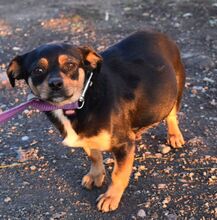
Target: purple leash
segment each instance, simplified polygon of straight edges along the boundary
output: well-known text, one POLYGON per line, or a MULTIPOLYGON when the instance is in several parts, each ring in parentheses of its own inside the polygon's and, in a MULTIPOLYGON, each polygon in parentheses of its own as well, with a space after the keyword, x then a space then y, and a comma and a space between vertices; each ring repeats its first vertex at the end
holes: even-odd
POLYGON ((30 100, 13 108, 6 111, 2 113, 0 113, 0 124, 2 124, 7 121, 15 115, 20 112, 24 111, 26 108, 30 106, 43 112, 57 110, 57 109, 70 110, 78 109, 79 107, 79 106, 78 102, 73 103, 60 106, 53 105, 47 102, 33 98, 33 99, 30 100))

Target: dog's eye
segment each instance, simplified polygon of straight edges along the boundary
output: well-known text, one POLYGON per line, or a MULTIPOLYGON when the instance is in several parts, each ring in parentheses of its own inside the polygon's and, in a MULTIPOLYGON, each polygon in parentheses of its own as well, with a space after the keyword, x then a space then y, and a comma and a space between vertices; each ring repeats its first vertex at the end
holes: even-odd
POLYGON ((44 69, 39 67, 35 68, 32 72, 32 74, 37 75, 43 74, 44 73, 44 69))
POLYGON ((69 72, 73 70, 76 66, 76 64, 74 63, 68 62, 70 63, 66 63, 63 67, 63 71, 65 72, 69 72))

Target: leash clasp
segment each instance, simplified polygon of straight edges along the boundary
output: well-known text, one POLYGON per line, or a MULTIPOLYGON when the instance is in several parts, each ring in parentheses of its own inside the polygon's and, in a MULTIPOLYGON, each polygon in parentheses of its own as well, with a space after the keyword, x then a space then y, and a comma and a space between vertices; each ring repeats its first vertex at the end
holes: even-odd
POLYGON ((82 109, 84 105, 85 101, 84 98, 81 102, 80 100, 79 98, 78 105, 77 109, 82 109))
POLYGON ((89 77, 85 85, 82 93, 78 101, 80 103, 82 103, 78 106, 78 110, 79 109, 83 108, 85 101, 85 99, 84 98, 88 88, 91 86, 92 86, 92 82, 91 79, 93 75, 93 72, 91 72, 89 77))

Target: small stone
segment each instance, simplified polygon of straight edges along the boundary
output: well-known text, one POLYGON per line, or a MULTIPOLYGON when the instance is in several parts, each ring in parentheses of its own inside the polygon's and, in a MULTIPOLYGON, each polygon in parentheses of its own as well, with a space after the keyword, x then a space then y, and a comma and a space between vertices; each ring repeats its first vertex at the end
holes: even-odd
POLYGON ((130 11, 132 9, 130 7, 126 7, 125 6, 124 11, 130 11))
POLYGON ((151 15, 149 14, 151 13, 145 12, 141 15, 147 17, 151 15))
POLYGON ((22 49, 19 47, 13 47, 12 49, 15 51, 20 51, 22 49))
POLYGON ((29 109, 28 111, 27 109, 23 111, 25 113, 23 114, 27 114, 25 115, 29 114, 29 109))
POLYGON ((174 27, 179 28, 181 26, 179 22, 178 24, 177 21, 174 25, 174 27))
POLYGON ((164 189, 168 186, 166 184, 158 184, 158 189, 164 189))
POLYGON ((141 175, 141 173, 139 171, 134 174, 134 179, 138 180, 138 179, 141 175))
POLYGON ((33 171, 37 170, 36 169, 36 166, 32 165, 31 167, 30 165, 30 169, 33 171))
POLYGON ((54 130, 53 129, 49 129, 48 132, 49 134, 53 134, 54 132, 54 130))
POLYGON ((167 217, 168 220, 177 220, 178 216, 175 214, 168 214, 167 217))
POLYGON ((157 219, 155 220, 159 219, 159 217, 157 213, 158 212, 154 212, 151 217, 153 218, 151 219, 157 219))
POLYGON ((217 218, 217 206, 215 209, 215 215, 217 218))
POLYGON ((108 21, 109 19, 109 12, 107 10, 105 13, 105 21, 108 21))
POLYGON ((194 86, 193 85, 192 90, 203 90, 203 86, 194 86))
POLYGON ((12 201, 10 197, 6 197, 4 200, 5 203, 8 203, 12 201))
POLYGON ((145 218, 146 216, 146 212, 142 209, 140 209, 137 214, 137 216, 141 218, 145 218))
POLYGON ((210 26, 213 27, 217 26, 217 19, 215 17, 214 19, 210 19, 209 22, 210 26))
POLYGON ((162 158, 162 154, 160 153, 156 153, 155 156, 157 158, 162 158))
POLYGON ((171 197, 169 196, 165 198, 162 203, 162 207, 165 208, 166 208, 169 203, 170 203, 171 199, 171 197))
POLYGON ((20 139, 23 141, 28 141, 29 139, 29 137, 28 136, 24 136, 20 139))
POLYGON ((66 212, 58 212, 60 213, 56 213, 52 215, 53 220, 54 219, 58 219, 63 218, 66 214, 66 212))
POLYGON ((110 158, 106 158, 105 160, 104 158, 104 164, 108 164, 107 165, 109 164, 113 164, 114 163, 114 159, 110 158))
POLYGON ((216 106, 217 105, 217 101, 214 99, 213 98, 211 102, 210 100, 210 104, 214 106, 216 106))
POLYGON ((198 136, 199 137, 195 137, 189 140, 188 143, 189 145, 194 147, 195 146, 204 144, 204 141, 202 137, 198 136))
POLYGON ((26 185, 30 185, 30 183, 26 181, 23 182, 24 187, 26 185))
POLYGON ((186 18, 192 17, 192 13, 187 13, 183 14, 183 17, 186 18))
POLYGON ((170 147, 166 145, 161 145, 159 148, 159 152, 163 153, 161 154, 166 154, 170 152, 171 151, 171 147, 170 147))
POLYGON ((142 171, 146 169, 144 165, 140 165, 138 168, 139 171, 142 171))
POLYGON ((204 76, 203 81, 211 83, 214 83, 215 81, 213 79, 206 77, 205 78, 204 76))
POLYGON ((150 157, 151 156, 151 152, 147 151, 148 152, 143 153, 143 157, 146 158, 150 157))

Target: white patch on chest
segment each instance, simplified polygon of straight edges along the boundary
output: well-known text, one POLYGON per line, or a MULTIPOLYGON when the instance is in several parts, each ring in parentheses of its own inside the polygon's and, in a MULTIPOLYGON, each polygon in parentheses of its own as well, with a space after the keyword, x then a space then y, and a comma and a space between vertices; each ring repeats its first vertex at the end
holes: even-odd
POLYGON ((59 119, 63 125, 66 132, 66 136, 62 143, 67 146, 72 147, 82 147, 88 149, 96 149, 102 151, 108 151, 110 150, 111 142, 111 137, 108 131, 101 131, 98 135, 90 137, 81 137, 77 134, 73 128, 71 123, 69 119, 63 114, 63 110, 59 110, 61 109, 53 111, 55 117, 59 119))
POLYGON ((80 138, 78 136, 72 127, 70 120, 63 114, 63 110, 59 109, 54 111, 53 112, 55 117, 59 119, 63 125, 66 132, 66 136, 62 143, 65 145, 72 147, 82 147, 80 146, 75 146, 76 141, 80 138))

